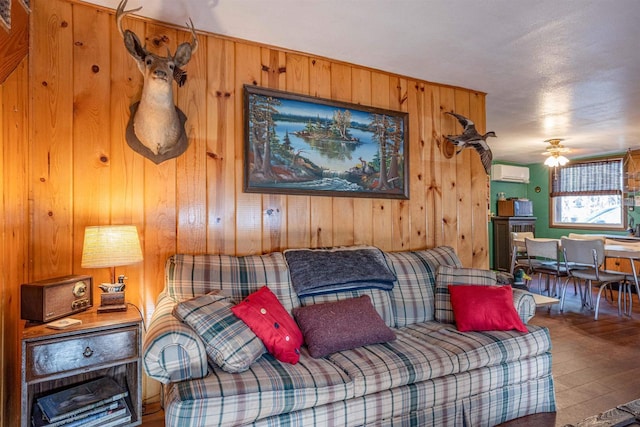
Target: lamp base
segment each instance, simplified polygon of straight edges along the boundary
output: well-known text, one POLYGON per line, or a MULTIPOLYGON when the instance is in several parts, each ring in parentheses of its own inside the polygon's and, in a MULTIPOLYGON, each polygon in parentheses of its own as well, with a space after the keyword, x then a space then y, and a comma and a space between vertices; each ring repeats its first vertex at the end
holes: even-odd
POLYGON ((127 310, 127 306, 125 302, 124 291, 119 292, 105 292, 101 294, 101 305, 97 308, 98 313, 110 312, 125 311, 127 310))
POLYGON ((127 309, 127 305, 125 304, 117 304, 115 305, 107 305, 98 307, 97 312, 100 313, 115 312, 119 312, 126 311, 127 309))

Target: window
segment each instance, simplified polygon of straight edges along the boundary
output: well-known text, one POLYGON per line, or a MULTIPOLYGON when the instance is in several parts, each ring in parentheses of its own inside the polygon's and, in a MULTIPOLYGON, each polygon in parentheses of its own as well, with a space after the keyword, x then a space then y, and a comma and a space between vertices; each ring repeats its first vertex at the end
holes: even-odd
POLYGON ((554 168, 551 172, 551 191, 550 195, 551 217, 551 225, 558 227, 613 229, 624 229, 623 189, 623 162, 621 158, 574 163, 562 167, 554 168))

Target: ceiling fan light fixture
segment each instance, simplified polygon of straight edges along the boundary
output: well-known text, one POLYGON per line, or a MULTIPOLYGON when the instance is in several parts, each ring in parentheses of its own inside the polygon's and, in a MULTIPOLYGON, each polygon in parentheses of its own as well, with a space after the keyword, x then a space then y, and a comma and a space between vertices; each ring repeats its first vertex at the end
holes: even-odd
POLYGON ((566 153, 572 151, 568 148, 559 143, 564 139, 554 138, 556 139, 550 139, 543 141, 549 144, 546 149, 546 151, 542 154, 550 156, 545 160, 544 164, 549 167, 553 167, 562 166, 566 165, 570 160, 561 154, 566 153))
POLYGON ((556 153, 557 154, 553 154, 545 160, 544 164, 547 166, 552 167, 562 166, 566 165, 569 161, 569 159, 564 156, 560 155, 556 153))
POLYGON ((544 165, 550 167, 556 167, 560 164, 559 163, 556 157, 550 156, 545 160, 544 165))

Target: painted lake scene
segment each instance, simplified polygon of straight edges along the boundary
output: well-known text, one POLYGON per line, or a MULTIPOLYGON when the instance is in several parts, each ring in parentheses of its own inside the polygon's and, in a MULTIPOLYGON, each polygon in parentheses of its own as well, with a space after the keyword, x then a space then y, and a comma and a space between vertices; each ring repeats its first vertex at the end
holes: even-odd
POLYGON ((342 103, 249 86, 245 86, 245 191, 254 192, 359 197, 408 198, 406 149, 405 144, 407 136, 407 113, 364 107, 353 104, 342 103))

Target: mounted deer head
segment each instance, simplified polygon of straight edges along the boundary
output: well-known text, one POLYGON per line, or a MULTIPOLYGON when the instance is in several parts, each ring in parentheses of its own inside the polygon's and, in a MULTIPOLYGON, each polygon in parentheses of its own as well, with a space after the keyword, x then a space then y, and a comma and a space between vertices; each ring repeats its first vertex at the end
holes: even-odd
POLYGON ((184 127, 186 116, 173 103, 173 79, 181 86, 186 82, 186 72, 180 68, 187 64, 197 49, 198 42, 192 20, 188 24, 192 34, 192 43, 183 43, 178 46, 174 56, 167 49, 167 56, 162 57, 148 51, 133 31, 122 28, 122 21, 124 17, 143 8, 142 7, 125 11, 127 0, 122 0, 117 8, 116 23, 128 52, 135 60, 144 80, 140 102, 131 106, 131 114, 126 135, 128 144, 137 152, 157 163, 178 156, 186 150, 188 141, 184 127))

